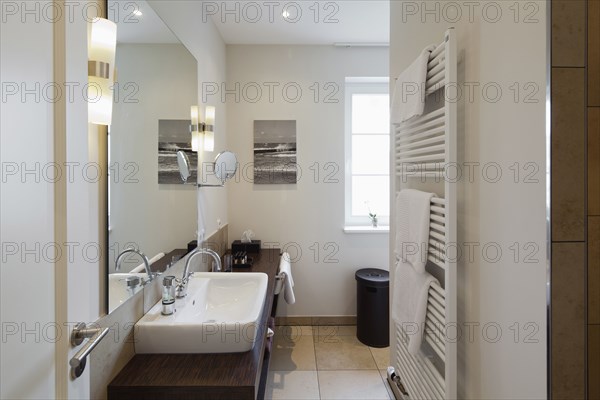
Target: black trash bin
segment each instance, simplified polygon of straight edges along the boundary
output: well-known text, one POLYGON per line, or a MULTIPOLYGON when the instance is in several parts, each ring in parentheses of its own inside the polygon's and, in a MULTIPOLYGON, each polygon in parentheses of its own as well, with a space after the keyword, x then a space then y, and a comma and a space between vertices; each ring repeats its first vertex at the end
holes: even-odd
POLYGON ((372 268, 365 268, 357 271, 355 277, 357 284, 357 338, 364 344, 373 347, 385 347, 389 346, 389 275, 388 271, 372 268))

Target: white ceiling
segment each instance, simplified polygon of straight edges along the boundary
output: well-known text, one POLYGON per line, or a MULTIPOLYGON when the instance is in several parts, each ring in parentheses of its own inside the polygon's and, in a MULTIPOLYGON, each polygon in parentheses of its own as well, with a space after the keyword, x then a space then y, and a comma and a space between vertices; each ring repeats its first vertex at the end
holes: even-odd
POLYGON ((251 1, 210 2, 218 8, 207 9, 226 44, 318 44, 323 45, 340 43, 389 44, 390 15, 389 10, 389 0, 305 1, 291 2, 269 2, 251 1), (284 10, 290 13, 286 20, 283 15, 284 10), (266 5, 272 3, 271 9, 266 5), (227 12, 233 10, 232 14, 227 12))
MULTIPOLYGON (((329 45, 339 43, 366 44, 387 44, 389 40, 389 0, 360 0, 328 1, 303 0, 294 2, 232 1, 207 1, 202 8, 204 15, 198 15, 198 24, 211 17, 226 44, 306 44, 329 45), (289 13, 287 19, 282 15, 285 10, 289 13)), ((110 19, 118 23, 118 42, 123 43, 180 43, 177 38, 145 0, 138 0, 131 2, 120 0, 108 0, 110 19), (142 13, 138 16, 133 14, 134 7, 142 13)), ((191 6, 191 1, 196 2, 201 0, 191 0, 189 3, 185 1, 172 2, 172 6, 182 7, 191 6)))
POLYGON ((117 39, 119 43, 180 43, 179 39, 175 36, 153 9, 149 5, 146 0, 125 1, 121 0, 108 0, 108 18, 117 24, 117 39), (141 15, 134 14, 134 11, 140 11, 141 15))

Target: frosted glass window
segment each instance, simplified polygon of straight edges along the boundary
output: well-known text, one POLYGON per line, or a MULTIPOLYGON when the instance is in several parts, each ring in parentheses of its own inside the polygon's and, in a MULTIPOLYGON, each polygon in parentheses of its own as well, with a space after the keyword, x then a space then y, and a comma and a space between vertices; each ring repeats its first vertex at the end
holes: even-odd
POLYGON ((389 175, 389 135, 352 135, 352 174, 370 174, 389 175))
POLYGON ((389 94, 352 94, 352 134, 389 134, 389 94))
POLYGON ((354 176, 352 179, 352 216, 366 216, 369 212, 368 207, 373 212, 380 216, 389 215, 389 176, 354 176))

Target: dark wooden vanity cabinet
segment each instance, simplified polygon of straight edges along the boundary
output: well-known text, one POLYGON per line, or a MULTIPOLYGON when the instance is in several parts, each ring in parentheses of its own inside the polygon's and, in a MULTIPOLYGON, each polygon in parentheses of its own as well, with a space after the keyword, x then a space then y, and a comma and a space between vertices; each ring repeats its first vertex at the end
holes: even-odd
POLYGON ((242 353, 210 354, 136 354, 110 383, 107 390, 109 400, 130 399, 198 399, 246 399, 250 400, 263 397, 266 383, 270 353, 265 350, 268 320, 275 311, 274 293, 275 277, 279 265, 280 253, 279 249, 268 249, 254 255, 254 262, 252 268, 234 269, 234 273, 253 272, 265 272, 268 276, 268 282, 266 298, 261 318, 260 328, 254 348, 250 351, 242 353))

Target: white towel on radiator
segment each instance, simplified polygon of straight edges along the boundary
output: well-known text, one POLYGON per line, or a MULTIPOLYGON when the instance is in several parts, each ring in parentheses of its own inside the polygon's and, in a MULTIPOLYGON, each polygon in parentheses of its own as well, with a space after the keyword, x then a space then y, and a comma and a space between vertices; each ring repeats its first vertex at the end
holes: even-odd
POLYGON ((279 268, 279 273, 284 276, 284 297, 285 301, 289 304, 295 304, 295 295, 293 289, 294 283, 291 270, 291 260, 289 255, 286 251, 281 256, 279 268))
POLYGON ((406 121, 423 114, 425 102, 425 87, 427 71, 427 66, 430 54, 436 47, 436 45, 428 45, 421 53, 413 63, 398 76, 395 84, 391 110, 391 122, 398 124, 406 121))
POLYGON ((392 319, 403 328, 409 338, 408 349, 411 354, 417 354, 422 341, 423 327, 425 321, 429 288, 432 282, 438 281, 425 271, 428 249, 430 209, 431 201, 434 194, 411 189, 404 189, 398 194, 396 200, 396 230, 395 251, 398 262, 395 270, 392 309, 392 319))
POLYGON ((401 326, 409 338, 408 347, 408 351, 414 355, 418 354, 422 340, 427 308, 429 288, 433 282, 439 283, 436 279, 427 272, 417 273, 410 263, 399 260, 396 265, 394 281, 394 292, 392 308, 392 317, 395 323, 401 326))
POLYGON ((396 234, 394 251, 396 255, 397 259, 404 259, 412 265, 416 272, 424 272, 427 259, 427 253, 429 238, 429 227, 431 199, 436 194, 419 191, 412 189, 406 189, 399 192, 396 198, 396 234))

